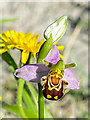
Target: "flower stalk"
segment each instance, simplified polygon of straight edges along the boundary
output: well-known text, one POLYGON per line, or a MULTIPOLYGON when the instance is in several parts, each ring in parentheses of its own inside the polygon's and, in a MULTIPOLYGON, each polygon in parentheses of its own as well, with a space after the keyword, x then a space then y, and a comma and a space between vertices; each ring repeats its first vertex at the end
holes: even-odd
POLYGON ((40 83, 38 83, 38 110, 39 120, 42 118, 42 120, 44 120, 44 97, 42 93, 42 87, 40 83))
POLYGON ((23 110, 22 105, 22 94, 25 81, 21 79, 19 79, 18 91, 17 96, 17 100, 20 113, 22 118, 27 118, 23 110))

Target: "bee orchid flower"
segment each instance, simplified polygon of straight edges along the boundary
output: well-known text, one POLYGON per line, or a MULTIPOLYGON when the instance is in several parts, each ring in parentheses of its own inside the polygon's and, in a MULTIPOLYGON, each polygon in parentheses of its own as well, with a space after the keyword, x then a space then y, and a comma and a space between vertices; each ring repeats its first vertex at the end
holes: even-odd
POLYGON ((79 89, 79 82, 73 73, 69 68, 65 68, 65 66, 63 62, 64 61, 60 59, 60 55, 58 50, 56 46, 54 45, 53 44, 53 49, 51 49, 47 56, 45 58, 46 61, 49 62, 53 64, 52 67, 49 67, 42 63, 33 64, 25 65, 22 67, 18 69, 17 68, 14 74, 16 77, 24 79, 25 81, 32 82, 41 83, 42 87, 42 89, 44 97, 50 100, 57 100, 61 98, 64 94, 65 93, 65 89, 79 89))

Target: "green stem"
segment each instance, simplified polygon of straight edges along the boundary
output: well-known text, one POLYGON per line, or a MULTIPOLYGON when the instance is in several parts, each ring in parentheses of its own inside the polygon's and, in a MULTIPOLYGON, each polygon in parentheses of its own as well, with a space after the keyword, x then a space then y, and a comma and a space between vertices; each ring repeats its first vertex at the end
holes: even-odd
POLYGON ((40 83, 38 83, 38 108, 39 116, 39 120, 42 118, 42 120, 44 120, 44 97, 42 93, 42 87, 40 83))
POLYGON ((28 88, 33 96, 34 101, 38 109, 37 97, 38 98, 37 94, 35 90, 30 82, 26 82, 26 83, 28 87, 28 88))
MULTIPOLYGON (((53 45, 52 34, 50 34, 50 38, 48 39, 47 40, 43 45, 39 52, 38 56, 37 63, 43 63, 43 60, 48 53, 52 47, 53 45)), ((39 82, 38 87, 38 108, 39 116, 39 120, 40 118, 44 119, 44 97, 42 91, 42 87, 39 82)))
POLYGON ((17 96, 17 100, 20 113, 22 118, 27 118, 23 110, 22 105, 22 94, 25 81, 21 79, 19 79, 19 83, 17 96))
MULTIPOLYGON (((37 63, 43 63, 43 60, 48 53, 51 49, 53 45, 52 34, 50 34, 50 38, 48 39, 47 40, 43 45, 39 52, 38 56, 37 63)), ((44 119, 44 97, 42 91, 42 85, 41 87, 40 83, 38 83, 38 108, 39 116, 39 120, 40 118, 44 119)))
MULTIPOLYGON (((51 33, 49 40, 48 38, 47 42, 45 42, 43 46, 38 55, 37 63, 38 62, 39 63, 43 63, 43 60, 50 50, 52 48, 53 44, 52 38, 52 34, 51 33), (48 49, 47 50, 47 48, 48 48, 48 49)), ((44 97, 42 91, 42 85, 41 87, 40 83, 38 83, 38 106, 39 120, 40 118, 44 119, 44 97)))
MULTIPOLYGON (((42 120, 40 119, 44 120, 44 97, 42 91, 42 87, 40 83, 38 83, 38 112, 39 120, 42 120)), ((38 62, 39 62, 39 61, 38 60, 38 62)))

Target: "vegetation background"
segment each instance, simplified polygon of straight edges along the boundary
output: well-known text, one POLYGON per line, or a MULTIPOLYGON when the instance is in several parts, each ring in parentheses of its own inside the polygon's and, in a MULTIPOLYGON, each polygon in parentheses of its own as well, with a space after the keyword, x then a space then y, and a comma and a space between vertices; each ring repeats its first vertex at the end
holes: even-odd
MULTIPOLYGON (((3 25, 0 21, 0 31, 3 32, 7 31, 12 29, 16 31, 21 32, 21 31, 25 33, 28 32, 32 32, 39 33, 43 38, 43 33, 47 26, 54 21, 60 17, 64 15, 68 15, 68 25, 67 30, 65 34, 59 42, 59 45, 64 45, 65 49, 62 53, 64 54, 65 62, 66 63, 76 62, 77 63, 77 67, 73 70, 77 78, 80 82, 80 89, 78 90, 72 90, 67 94, 65 96, 61 101, 57 101, 53 102, 54 101, 49 101, 45 99, 46 106, 47 106, 54 118, 88 118, 88 10, 89 10, 87 2, 3 2, 1 3, 0 4, 0 20, 3 19, 3 25), (8 19, 13 19, 14 17, 14 20, 10 22, 8 19), (7 21, 4 20, 7 19, 7 21)), ((2 94, 3 100, 4 101, 9 104, 16 104, 17 85, 8 65, 3 61, 2 61, 0 57, 0 86, 1 84, 0 90, 0 94, 2 94)), ((16 118, 18 117, 10 113, 3 109, 2 110, 1 114, 2 118, 16 118)), ((15 49, 10 51, 15 60, 19 64, 20 55, 19 51, 15 49)), ((33 86, 37 89, 36 85, 34 82, 33 86)))

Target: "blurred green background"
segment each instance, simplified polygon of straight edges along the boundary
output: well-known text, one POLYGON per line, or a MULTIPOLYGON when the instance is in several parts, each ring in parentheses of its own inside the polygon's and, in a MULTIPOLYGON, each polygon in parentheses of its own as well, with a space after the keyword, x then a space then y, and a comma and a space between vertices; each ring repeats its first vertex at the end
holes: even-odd
MULTIPOLYGON (((46 105, 49 110, 54 118, 88 118, 88 3, 86 2, 34 2, 7 2, 2 3, 4 2, 0 3, 0 30, 3 32, 7 31, 12 29, 16 31, 21 32, 21 31, 25 33, 28 32, 34 32, 40 34, 42 38, 43 37, 43 33, 47 26, 54 21, 60 17, 64 15, 68 16, 68 25, 67 30, 65 34, 59 42, 59 45, 64 45, 65 47, 64 51, 61 53, 64 54, 65 62, 66 63, 76 62, 77 66, 74 70, 72 69, 80 83, 80 89, 78 90, 72 90, 67 94, 65 96, 61 101, 54 101, 56 102, 45 100, 46 105)), ((8 65, 3 61, 2 61, 0 57, 0 68, 2 68, 0 73, 1 73, 0 77, 1 91, 0 89, 2 95, 3 101, 4 101, 9 104, 15 104, 16 102, 17 88, 17 84, 12 74, 8 65)), ((19 51, 15 49, 10 51, 16 62, 19 64, 20 56, 20 55, 19 51)), ((2 118, 16 118, 18 117, 10 113, 3 109, 1 114, 2 118)), ((37 90, 37 84, 34 83, 33 85, 37 90)))

